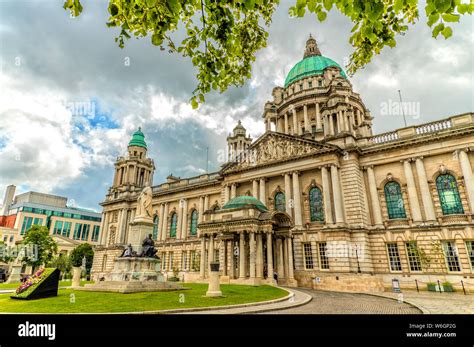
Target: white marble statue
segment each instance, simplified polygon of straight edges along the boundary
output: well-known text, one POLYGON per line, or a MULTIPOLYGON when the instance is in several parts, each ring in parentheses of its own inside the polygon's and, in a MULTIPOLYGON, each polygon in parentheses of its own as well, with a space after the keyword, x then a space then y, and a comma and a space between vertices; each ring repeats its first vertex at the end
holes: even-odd
POLYGON ((150 186, 146 186, 142 191, 139 196, 137 200, 136 218, 151 218, 152 216, 152 190, 150 186))

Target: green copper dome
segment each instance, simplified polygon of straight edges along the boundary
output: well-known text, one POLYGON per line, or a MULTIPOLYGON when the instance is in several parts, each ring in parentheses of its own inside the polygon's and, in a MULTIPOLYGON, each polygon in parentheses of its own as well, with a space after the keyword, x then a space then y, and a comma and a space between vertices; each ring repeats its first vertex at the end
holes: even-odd
POLYGON ((142 147, 146 149, 147 147, 144 137, 145 137, 141 130, 140 126, 139 129, 133 134, 128 146, 135 146, 142 147))
POLYGON ((223 207, 223 209, 239 208, 248 207, 254 207, 263 212, 268 211, 268 210, 264 204, 260 201, 254 197, 250 196, 238 196, 228 201, 223 207))
POLYGON ((286 78, 284 86, 285 88, 292 83, 309 76, 318 75, 322 75, 327 67, 335 67, 339 68, 341 77, 348 78, 342 68, 333 60, 326 57, 322 56, 315 39, 310 34, 309 38, 306 42, 306 47, 303 60, 299 62, 291 69, 286 78))
POLYGON ((322 75, 324 71, 327 67, 336 67, 340 69, 340 75, 347 79, 347 77, 341 66, 331 59, 320 55, 313 55, 305 58, 296 64, 290 71, 287 76, 284 84, 285 88, 290 84, 294 82, 309 76, 318 75, 322 75))

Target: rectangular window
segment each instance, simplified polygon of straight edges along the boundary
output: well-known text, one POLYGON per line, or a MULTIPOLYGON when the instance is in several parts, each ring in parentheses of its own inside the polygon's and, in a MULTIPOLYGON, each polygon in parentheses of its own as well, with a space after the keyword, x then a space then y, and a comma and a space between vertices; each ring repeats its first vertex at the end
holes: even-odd
POLYGON ((63 222, 61 221, 56 220, 55 223, 53 231, 53 235, 60 235, 62 231, 63 226, 63 222))
POLYGON ((311 127, 312 134, 314 135, 316 132, 316 127, 317 126, 313 125, 311 127))
POLYGON ((42 226, 43 222, 43 218, 34 218, 33 224, 35 225, 42 226))
POLYGON ((100 225, 96 225, 93 227, 93 231, 91 241, 94 242, 98 242, 99 238, 100 225))
POLYGON ((318 244, 319 250, 320 268, 323 269, 329 269, 329 263, 327 255, 327 243, 325 242, 323 242, 318 244))
POLYGON ((214 260, 215 262, 219 262, 219 249, 215 249, 217 250, 214 250, 214 260))
POLYGON ((310 243, 305 243, 303 244, 304 258, 304 263, 305 269, 312 269, 314 268, 313 261, 312 248, 310 243))
POLYGON ((318 80, 318 86, 321 87, 323 86, 323 81, 322 80, 318 80))
POLYGON ((22 225, 21 232, 20 234, 23 235, 27 232, 26 231, 30 229, 33 222, 33 217, 24 217, 22 225))
POLYGON ((388 243, 387 246, 388 258, 389 256, 390 270, 393 271, 402 271, 401 263, 398 249, 398 245, 395 243, 388 243))
POLYGON ((308 88, 312 88, 312 81, 308 81, 308 88))
POLYGON ((466 241, 467 253, 468 257, 470 261, 471 269, 473 269, 474 271, 474 241, 466 241))
POLYGON ((187 251, 182 251, 182 271, 187 270, 187 251))
POLYGON ((84 224, 83 226, 81 238, 82 241, 87 241, 89 236, 90 225, 88 224, 84 224))
POLYGON ((445 241, 447 242, 443 242, 443 248, 444 250, 446 263, 449 271, 461 271, 458 254, 456 246, 454 242, 450 241, 445 241))
POLYGON ((62 231, 62 236, 69 237, 70 237, 71 226, 71 222, 64 222, 64 225, 62 231))
POLYGON ((422 269, 419 250, 417 246, 416 242, 406 242, 406 247, 410 271, 422 271, 422 269))
POLYGON ((82 231, 82 227, 83 225, 79 223, 76 223, 75 226, 74 234, 73 239, 76 240, 80 240, 80 236, 82 231))
POLYGON ((190 270, 193 271, 199 271, 200 267, 200 260, 197 252, 195 251, 191 251, 190 256, 191 263, 190 264, 190 270))
POLYGON ((162 271, 165 271, 166 267, 166 252, 163 252, 161 258, 161 267, 162 271))
POLYGON ((173 252, 170 252, 169 255, 169 271, 172 271, 173 269, 173 252))

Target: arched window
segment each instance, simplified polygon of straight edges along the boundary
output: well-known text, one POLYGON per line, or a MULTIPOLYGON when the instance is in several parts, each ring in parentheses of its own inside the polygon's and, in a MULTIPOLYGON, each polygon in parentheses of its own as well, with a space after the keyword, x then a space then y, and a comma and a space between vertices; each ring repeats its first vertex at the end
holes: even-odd
POLYGON ((190 235, 196 235, 197 233, 198 215, 198 211, 194 209, 191 215, 190 231, 190 235))
POLYGON ((400 186, 397 182, 392 181, 385 184, 384 190, 386 203, 387 205, 388 215, 389 219, 395 219, 406 218, 406 213, 404 205, 403 198, 400 186))
POLYGON ((175 213, 173 213, 171 217, 170 228, 170 237, 176 237, 177 223, 177 214, 175 213))
POLYGON ((439 197, 443 215, 455 214, 463 214, 464 212, 461 201, 457 185, 456 180, 452 175, 448 174, 444 174, 438 176, 436 180, 436 184, 439 197))
POLYGON ((275 194, 275 198, 274 203, 275 210, 282 211, 286 211, 285 200, 285 194, 281 192, 279 192, 275 194))
POLYGON ((155 215, 153 221, 153 231, 152 238, 155 240, 159 239, 158 238, 158 231, 159 219, 158 215, 155 215))
POLYGON ((312 187, 309 193, 310 211, 310 218, 311 222, 320 221, 324 221, 323 199, 321 190, 317 187, 312 187))

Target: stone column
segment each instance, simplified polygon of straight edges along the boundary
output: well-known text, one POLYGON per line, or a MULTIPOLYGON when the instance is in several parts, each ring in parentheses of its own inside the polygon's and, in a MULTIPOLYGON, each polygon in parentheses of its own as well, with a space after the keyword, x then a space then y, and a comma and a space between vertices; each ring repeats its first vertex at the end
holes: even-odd
POLYGON ((302 219, 300 195, 299 177, 299 173, 295 171, 294 173, 293 171, 293 197, 295 216, 294 218, 295 222, 295 227, 297 228, 301 228, 302 226, 302 219))
POLYGON ((325 219, 325 223, 328 224, 332 224, 334 223, 332 213, 332 203, 330 191, 330 187, 328 171, 326 166, 321 167, 321 168, 323 195, 324 203, 325 219))
POLYGON ((181 239, 182 223, 182 218, 183 212, 182 214, 183 204, 183 199, 180 199, 178 202, 178 207, 176 212, 177 214, 177 221, 176 236, 176 240, 181 239))
POLYGON ((291 185, 291 181, 290 174, 285 172, 284 177, 285 196, 286 206, 286 211, 290 217, 291 215, 292 217, 292 204, 291 185))
POLYGON ((334 129, 334 121, 333 116, 332 114, 328 114, 329 133, 330 136, 333 136, 335 134, 334 129))
POLYGON ((371 204, 373 216, 374 225, 381 227, 382 225, 382 215, 379 198, 378 197, 377 188, 373 167, 368 165, 367 170, 369 190, 371 199, 371 204))
POLYGON ((253 197, 257 198, 258 200, 258 179, 257 181, 256 179, 252 181, 252 193, 253 197))
POLYGON ((297 135, 298 133, 298 126, 296 110, 294 107, 292 110, 293 126, 293 135, 297 135))
POLYGON ((316 127, 317 129, 321 129, 321 120, 319 107, 319 103, 315 103, 316 115, 316 127))
POLYGON ((206 252, 206 241, 205 236, 202 236, 201 241, 201 247, 200 266, 200 276, 203 280, 205 276, 205 270, 206 264, 205 260, 206 252))
POLYGON ((342 198, 338 169, 336 165, 331 165, 331 176, 333 192, 334 203, 335 211, 335 222, 338 223, 344 223, 343 203, 342 198))
POLYGON ((266 237, 267 235, 267 278, 269 279, 273 279, 273 257, 272 240, 272 236, 271 232, 267 232, 266 237))
POLYGON ((208 270, 210 273, 210 265, 214 260, 214 236, 215 235, 211 234, 208 241, 209 245, 208 246, 208 270))
POLYGON ((162 221, 162 225, 161 230, 162 230, 161 235, 162 236, 160 240, 165 241, 167 237, 168 223, 168 202, 167 202, 165 203, 164 204, 164 209, 162 221))
POLYGON ((201 195, 201 197, 199 197, 199 201, 198 212, 199 213, 198 217, 198 221, 200 224, 203 220, 204 206, 204 199, 201 195))
POLYGON ((263 277, 263 248, 262 235, 260 232, 257 234, 256 245, 256 277, 262 279, 263 277))
POLYGON ((289 130, 288 118, 288 114, 286 112, 284 115, 284 119, 285 133, 288 134, 289 130))
POLYGON ((234 182, 231 186, 231 199, 232 199, 236 197, 236 185, 234 182))
POLYGON ((209 208, 209 196, 207 195, 205 195, 204 200, 204 211, 207 211, 209 208))
POLYGON ((260 181, 260 199, 259 199, 266 207, 266 193, 265 178, 261 178, 260 181))
POLYGON ((227 241, 225 240, 221 240, 219 251, 219 256, 221 260, 222 258, 222 263, 220 260, 220 270, 222 271, 222 275, 225 276, 227 276, 227 256, 226 252, 227 248, 227 241))
POLYGON ((243 280, 246 276, 246 270, 245 265, 246 267, 245 261, 246 257, 245 246, 245 233, 242 231, 240 234, 240 242, 239 247, 240 245, 239 254, 239 278, 243 280))
POLYGON ((307 109, 307 105, 306 104, 303 106, 304 118, 304 122, 305 132, 309 132, 309 127, 310 129, 309 122, 309 121, 307 109))
POLYGON ((266 120, 266 131, 270 131, 271 129, 270 123, 270 119, 268 117, 266 120))
POLYGON ((230 189, 228 185, 225 185, 224 188, 224 204, 228 202, 230 199, 230 189))
POLYGON ((106 212, 103 212, 101 218, 102 216, 100 228, 99 231, 100 231, 99 240, 99 244, 101 245, 105 245, 106 243, 107 238, 106 240, 107 235, 106 234, 108 230, 108 219, 109 217, 106 212))
POLYGON ((164 230, 162 226, 163 224, 163 220, 165 219, 164 210, 165 206, 162 202, 160 205, 159 219, 159 223, 158 228, 159 228, 158 232, 159 232, 158 240, 163 240, 162 235, 164 232, 164 230))
POLYGON ((427 179, 423 161, 423 157, 418 157, 415 162, 418 176, 420 190, 424 208, 426 220, 428 221, 432 221, 436 220, 435 212, 430 190, 427 179))
POLYGON ((283 278, 285 277, 284 272, 284 267, 283 250, 281 237, 276 239, 277 259, 277 270, 278 276, 279 278, 283 278))
POLYGON ((188 219, 187 210, 188 210, 187 199, 184 199, 183 203, 182 214, 182 225, 181 234, 181 238, 185 240, 187 236, 187 217, 188 219))
POLYGON ((287 245, 288 253, 288 278, 291 279, 289 280, 294 279, 294 271, 293 266, 294 268, 293 261, 293 252, 292 241, 291 237, 286 238, 288 246, 287 245))
POLYGON ((255 278, 256 276, 256 260, 255 233, 250 231, 249 236, 249 241, 250 261, 250 266, 249 270, 250 274, 250 278, 255 278))
POLYGON ((288 248, 287 239, 286 237, 282 237, 282 241, 283 257, 283 264, 285 276, 288 280, 289 269, 288 264, 288 248))
POLYGON ((229 240, 229 251, 228 253, 230 257, 229 262, 229 277, 232 279, 236 278, 235 277, 235 264, 234 259, 235 261, 234 254, 234 242, 233 240, 229 240))
POLYGON ((406 177, 408 198, 410 207, 411 215, 414 222, 420 222, 422 219, 420 207, 414 178, 411 165, 409 160, 403 160, 405 179, 406 177))
POLYGON ((464 183, 466 188, 466 191, 470 207, 470 213, 474 215, 474 183, 472 169, 469 159, 468 155, 465 150, 459 150, 458 157, 464 179, 464 183))

